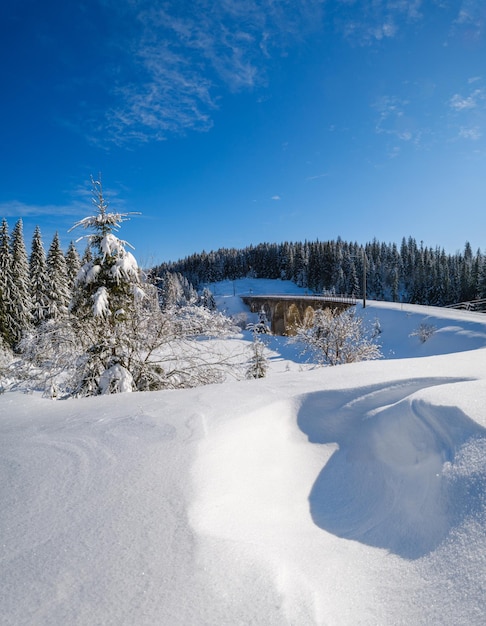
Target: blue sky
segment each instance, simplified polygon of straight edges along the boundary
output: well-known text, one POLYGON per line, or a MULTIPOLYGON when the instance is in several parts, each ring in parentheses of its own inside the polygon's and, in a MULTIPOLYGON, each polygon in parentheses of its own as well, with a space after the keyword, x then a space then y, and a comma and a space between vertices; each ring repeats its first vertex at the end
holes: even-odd
POLYGON ((56 229, 65 247, 76 234, 67 232, 74 222, 91 213, 89 178, 101 172, 110 209, 142 212, 123 225, 120 236, 133 244, 138 262, 148 265, 219 247, 243 247, 265 241, 342 239, 362 243, 374 239, 399 243, 404 235, 454 253, 467 241, 486 252, 486 3, 482 0, 166 0, 87 0, 70 2, 19 0, 2 4, 0 11, 1 83, 0 114, 0 217, 6 217, 11 227, 22 216, 28 248, 34 225, 39 224, 47 248, 56 229))

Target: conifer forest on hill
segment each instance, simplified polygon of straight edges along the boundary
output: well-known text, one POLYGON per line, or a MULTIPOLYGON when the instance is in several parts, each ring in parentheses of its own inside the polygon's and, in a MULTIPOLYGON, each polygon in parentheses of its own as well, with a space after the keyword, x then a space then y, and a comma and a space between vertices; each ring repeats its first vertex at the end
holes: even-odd
POLYGON ((166 270, 180 272, 195 286, 227 279, 233 280, 247 276, 259 278, 286 279, 317 293, 327 291, 362 296, 364 266, 366 270, 366 294, 370 299, 408 302, 416 304, 443 306, 486 297, 486 257, 479 249, 474 253, 467 241, 462 252, 447 254, 444 249, 427 247, 410 237, 404 237, 400 245, 375 241, 362 245, 341 240, 304 242, 264 243, 242 249, 222 249, 194 254, 176 262, 165 263, 154 269, 161 276, 166 270))

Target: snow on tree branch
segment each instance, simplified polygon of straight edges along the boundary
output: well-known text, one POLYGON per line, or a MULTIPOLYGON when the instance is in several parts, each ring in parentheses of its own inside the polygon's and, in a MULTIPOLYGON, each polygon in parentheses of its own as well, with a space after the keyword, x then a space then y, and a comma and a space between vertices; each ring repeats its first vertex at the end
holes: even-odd
POLYGON ((93 307, 93 315, 96 317, 106 317, 109 313, 109 301, 108 292, 105 286, 100 286, 96 292, 93 297, 94 302, 93 307))

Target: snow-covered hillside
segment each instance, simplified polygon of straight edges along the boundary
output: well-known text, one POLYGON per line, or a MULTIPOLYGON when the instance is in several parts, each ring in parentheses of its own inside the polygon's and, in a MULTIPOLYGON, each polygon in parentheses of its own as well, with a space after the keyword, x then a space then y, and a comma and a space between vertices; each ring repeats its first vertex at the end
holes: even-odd
MULTIPOLYGON (((282 337, 268 340, 270 371, 267 378, 187 390, 128 394, 55 402, 32 395, 6 393, 0 396, 0 625, 265 625, 484 625, 486 597, 486 315, 406 305, 370 302, 360 313, 379 329, 384 359, 329 368, 314 368, 300 362, 299 351, 282 337), (423 322, 436 329, 424 344, 413 333, 423 322)), ((238 294, 248 290, 281 292, 291 285, 235 282, 216 288, 218 304, 233 314, 242 310, 238 294)), ((244 332, 229 342, 249 342, 252 338, 244 332)))

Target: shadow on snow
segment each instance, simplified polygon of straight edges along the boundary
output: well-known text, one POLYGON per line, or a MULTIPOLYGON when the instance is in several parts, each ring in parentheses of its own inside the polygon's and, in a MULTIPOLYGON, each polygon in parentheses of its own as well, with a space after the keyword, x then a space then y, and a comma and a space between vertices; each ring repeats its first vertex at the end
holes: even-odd
POLYGON ((472 466, 463 457, 470 453, 475 459, 486 456, 486 430, 455 407, 434 406, 413 395, 422 389, 463 381, 459 379, 430 378, 405 381, 364 389, 357 397, 356 390, 320 392, 305 397, 298 414, 298 425, 312 443, 337 443, 339 447, 325 465, 314 484, 309 497, 311 515, 315 524, 334 535, 384 549, 408 559, 416 559, 434 550, 467 515, 485 512, 486 460, 480 472, 464 472, 461 468, 472 466), (478 455, 478 446, 483 448, 478 455))

